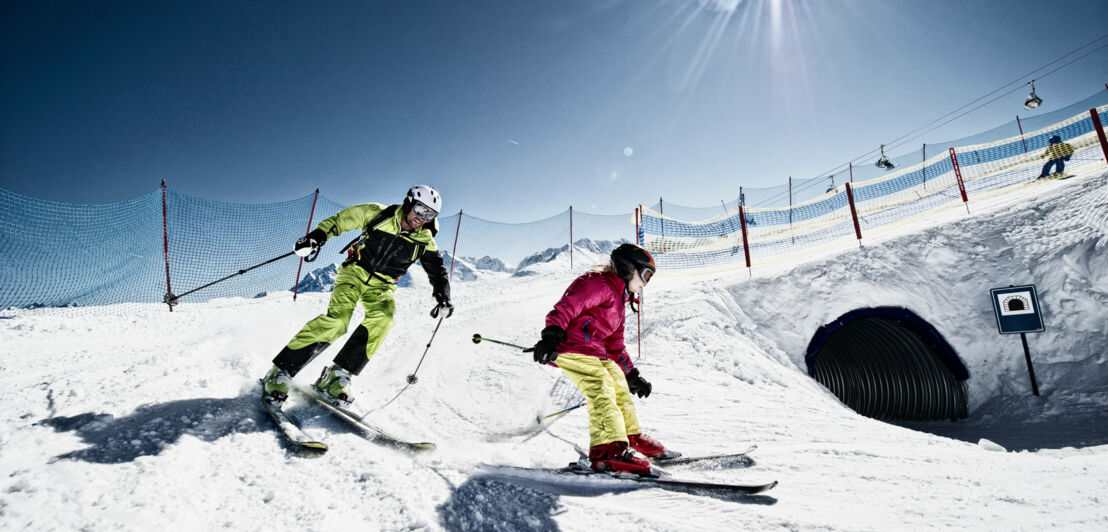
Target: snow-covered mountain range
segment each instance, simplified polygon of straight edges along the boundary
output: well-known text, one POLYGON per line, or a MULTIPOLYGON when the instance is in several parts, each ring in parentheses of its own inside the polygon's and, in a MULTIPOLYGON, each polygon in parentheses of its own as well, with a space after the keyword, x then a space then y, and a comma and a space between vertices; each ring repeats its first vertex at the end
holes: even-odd
MULTIPOLYGON (((538 274, 536 266, 555 262, 561 257, 567 257, 570 249, 568 244, 559 248, 549 248, 526 257, 515 267, 509 267, 500 259, 487 256, 477 259, 470 257, 460 257, 452 261, 449 252, 441 251, 444 263, 448 270, 452 270, 451 280, 455 282, 472 282, 487 277, 506 274, 516 277, 538 274)), ((605 262, 607 254, 627 240, 611 241, 594 241, 590 239, 580 239, 575 242, 574 251, 583 260, 582 264, 592 265, 605 262)), ((338 265, 332 264, 325 267, 314 270, 303 278, 297 288, 299 293, 333 291, 338 265)), ((412 274, 420 268, 416 266, 398 280, 397 285, 401 287, 408 287, 413 285, 412 276, 426 277, 422 271, 412 274)), ((259 297, 267 295, 263 293, 259 297)))

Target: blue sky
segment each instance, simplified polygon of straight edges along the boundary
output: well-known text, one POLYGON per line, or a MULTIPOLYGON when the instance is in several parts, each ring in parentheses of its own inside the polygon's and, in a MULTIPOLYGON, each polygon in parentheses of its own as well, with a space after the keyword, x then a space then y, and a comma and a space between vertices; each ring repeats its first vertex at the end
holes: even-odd
MULTIPOLYGON (((667 202, 707 207, 738 196, 738 187, 756 188, 815 176, 922 125, 1106 33, 1106 1, 749 1, 489 1, 382 2, 7 2, 0 11, 0 188, 63 202, 107 204, 155 191, 162 179, 179 192, 227 202, 268 203, 303 196, 316 189, 340 203, 397 202, 410 184, 427 183, 441 190, 447 210, 510 223, 545 218, 569 207, 595 213, 623 213, 664 196, 667 202)), ((1108 77, 1107 47, 1035 83, 1045 103, 1038 111, 1024 111, 1025 88, 923 137, 918 143, 960 138, 1024 116, 1055 110, 1103 89, 1108 77)))

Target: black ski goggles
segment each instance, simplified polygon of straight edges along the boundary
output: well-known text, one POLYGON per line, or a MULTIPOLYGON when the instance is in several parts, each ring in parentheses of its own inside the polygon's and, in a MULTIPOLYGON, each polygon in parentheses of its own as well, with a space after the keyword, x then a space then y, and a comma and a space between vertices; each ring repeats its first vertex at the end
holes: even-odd
POLYGON ((412 210, 414 214, 425 222, 428 222, 432 220, 437 216, 438 212, 418 200, 413 203, 412 210))

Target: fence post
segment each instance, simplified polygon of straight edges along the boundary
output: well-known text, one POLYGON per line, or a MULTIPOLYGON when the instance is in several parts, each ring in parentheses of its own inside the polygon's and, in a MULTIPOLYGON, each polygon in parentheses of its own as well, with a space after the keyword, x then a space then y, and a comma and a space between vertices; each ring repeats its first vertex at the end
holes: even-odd
MULTIPOLYGON (((164 251, 166 271, 166 278, 167 294, 172 294, 170 279, 170 268, 168 248, 167 212, 166 187, 165 179, 161 180, 163 211, 163 235, 164 251)), ((167 303, 170 312, 173 313, 173 306, 167 303)))
POLYGON ((659 204, 661 219, 660 217, 661 231, 661 239, 663 253, 667 249, 665 241, 664 224, 664 207, 663 198, 661 195, 659 198, 659 204))
POLYGON ((960 169, 960 168, 955 150, 952 146, 949 150, 950 156, 958 185, 960 190, 961 196, 967 211, 969 215, 968 199, 960 169))
POLYGON ((850 175, 850 182, 853 183, 853 179, 852 162, 851 162, 849 163, 848 163, 850 175))
MULTIPOLYGON (((1103 127, 1098 114, 1095 108, 1091 108, 1090 112, 1092 119, 1102 150, 1105 156, 1105 161, 1108 162, 1108 140, 1105 135, 1103 127)), ((1106 84, 1106 88, 1108 88, 1108 84, 1106 84)))
POLYGON ((454 244, 452 249, 450 271, 448 276, 448 280, 452 280, 452 275, 456 256, 456 252, 458 239, 460 232, 460 226, 463 214, 463 210, 461 208, 459 211, 454 244))
POLYGON ((641 211, 642 207, 640 204, 636 209, 634 214, 635 232, 635 241, 636 245, 641 245, 640 233, 640 229, 641 211))
POLYGON ((748 269, 748 274, 753 274, 750 272, 751 264, 748 241, 747 226, 745 216, 744 206, 740 205, 739 208, 739 212, 744 253, 746 266, 748 269))
POLYGON ((1024 153, 1027 154, 1027 148, 1023 130, 1022 129, 1022 125, 1020 119, 1017 113, 1016 117, 1019 130, 1024 153))
POLYGON ((926 191, 926 159, 927 161, 926 152, 926 143, 923 143, 922 148, 922 166, 921 166, 923 178, 923 187, 926 191))
MULTIPOLYGON (((640 291, 639 303, 638 306, 639 310, 636 314, 637 320, 637 359, 642 357, 641 338, 641 322, 643 298, 640 291)), ((636 244, 641 246, 640 232, 642 212, 642 208, 641 204, 635 209, 635 224, 636 244)))
MULTIPOLYGON (((312 206, 310 212, 307 230, 305 236, 311 232, 312 228, 312 223, 314 216, 314 211, 318 198, 319 190, 318 187, 315 191, 312 206)), ((304 258, 300 256, 298 267, 295 284, 294 285, 294 295, 293 300, 295 303, 298 293, 298 286, 304 260, 304 258)))
POLYGON ((849 204, 857 239, 861 248, 861 242, 862 236, 854 199, 851 184, 847 182, 845 185, 849 204))

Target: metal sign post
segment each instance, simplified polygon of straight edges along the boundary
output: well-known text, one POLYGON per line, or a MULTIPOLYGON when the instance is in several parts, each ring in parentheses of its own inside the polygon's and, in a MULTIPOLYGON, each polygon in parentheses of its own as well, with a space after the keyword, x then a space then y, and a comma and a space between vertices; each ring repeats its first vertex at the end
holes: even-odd
POLYGON ((1000 334, 1020 334, 1032 388, 1033 394, 1039 397, 1039 392, 1026 338, 1026 332, 1044 332, 1044 327, 1036 289, 1034 285, 1023 285, 1004 288, 994 288, 990 290, 991 298, 1000 334))

